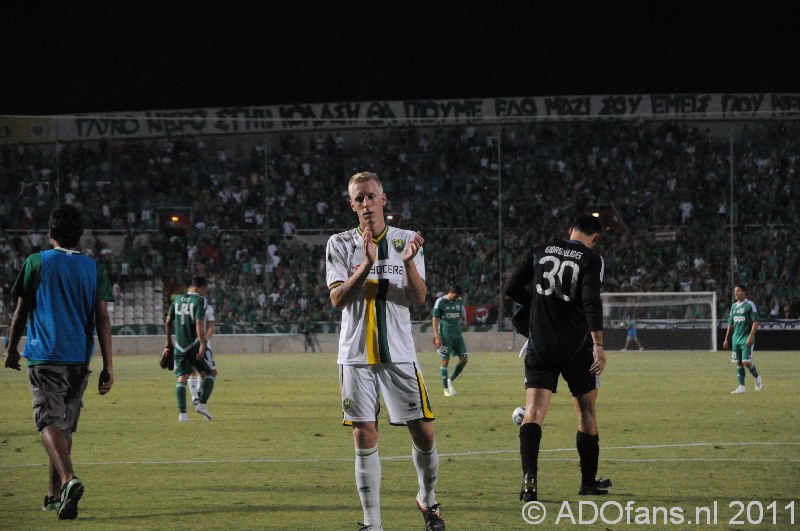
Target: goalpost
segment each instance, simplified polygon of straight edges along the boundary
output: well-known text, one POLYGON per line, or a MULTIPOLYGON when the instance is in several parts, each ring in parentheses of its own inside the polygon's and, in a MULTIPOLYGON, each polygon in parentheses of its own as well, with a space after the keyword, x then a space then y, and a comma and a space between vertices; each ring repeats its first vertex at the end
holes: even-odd
POLYGON ((717 292, 628 292, 626 293, 603 293, 604 313, 604 341, 606 350, 621 350, 625 348, 629 330, 634 329, 642 350, 716 350, 718 329, 717 318, 717 292))

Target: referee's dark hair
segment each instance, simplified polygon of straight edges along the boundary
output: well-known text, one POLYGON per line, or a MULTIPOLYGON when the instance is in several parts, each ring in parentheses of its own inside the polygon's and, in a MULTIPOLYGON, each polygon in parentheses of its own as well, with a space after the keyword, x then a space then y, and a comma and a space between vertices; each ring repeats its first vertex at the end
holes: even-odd
POLYGON ((571 227, 589 236, 602 233, 602 225, 598 217, 595 217, 590 214, 579 214, 571 227))

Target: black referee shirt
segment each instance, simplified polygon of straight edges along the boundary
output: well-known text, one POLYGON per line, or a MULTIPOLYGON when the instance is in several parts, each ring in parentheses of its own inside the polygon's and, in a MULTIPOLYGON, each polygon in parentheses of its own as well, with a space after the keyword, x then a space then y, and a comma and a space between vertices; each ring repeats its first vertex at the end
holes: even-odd
POLYGON ((600 255, 576 240, 560 240, 536 247, 531 255, 517 267, 505 284, 504 293, 514 301, 530 309, 529 342, 529 351, 541 359, 570 359, 590 337, 589 331, 599 331, 603 329, 603 314, 600 294, 604 271, 604 261, 600 255))

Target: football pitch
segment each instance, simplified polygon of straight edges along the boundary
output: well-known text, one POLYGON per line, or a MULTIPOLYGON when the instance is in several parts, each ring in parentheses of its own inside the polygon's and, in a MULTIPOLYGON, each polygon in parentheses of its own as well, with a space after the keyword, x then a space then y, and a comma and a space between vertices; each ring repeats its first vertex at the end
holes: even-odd
MULTIPOLYGON (((786 528, 800 523, 800 352, 759 352, 754 356, 765 386, 757 393, 748 372, 745 395, 730 395, 737 381, 727 352, 609 352, 598 401, 601 452, 599 473, 614 480, 609 497, 579 497, 575 415, 565 383, 561 381, 544 426, 540 458, 539 497, 546 514, 538 526, 528 522, 542 514, 518 501, 520 473, 517 426, 511 422, 512 409, 524 402, 522 362, 515 353, 471 353, 469 365, 455 383, 458 395, 443 398, 436 352, 418 354, 436 415, 437 443, 441 458, 438 498, 449 530, 557 528, 570 529, 615 529, 624 528, 673 529, 786 528)), ((74 467, 86 486, 77 521, 62 522, 40 509, 47 485, 47 459, 33 424, 26 373, 0 369, 0 529, 285 529, 356 530, 362 515, 354 482, 352 435, 342 425, 335 354, 232 354, 216 353, 220 372, 209 408, 215 420, 205 421, 190 408, 191 423, 177 423, 174 376, 158 367, 158 356, 115 356, 115 388, 103 398, 96 391, 100 362, 96 358, 73 451, 74 467)), ((382 505, 384 529, 425 529, 413 499, 417 489, 407 429, 391 426, 381 417, 382 505)))

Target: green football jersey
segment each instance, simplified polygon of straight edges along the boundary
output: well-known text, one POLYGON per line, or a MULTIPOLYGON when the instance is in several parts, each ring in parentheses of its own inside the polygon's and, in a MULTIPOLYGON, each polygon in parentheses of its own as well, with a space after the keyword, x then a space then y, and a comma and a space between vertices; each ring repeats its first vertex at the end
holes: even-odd
POLYGON ((207 300, 202 295, 195 293, 184 293, 175 298, 169 310, 169 316, 172 318, 174 327, 174 339, 175 349, 181 354, 191 349, 200 343, 197 334, 196 323, 204 320, 207 306, 207 300))
POLYGON ((751 331, 753 323, 758 321, 758 315, 756 305, 748 299, 746 299, 740 303, 736 302, 732 305, 728 320, 729 325, 733 325, 732 344, 741 344, 746 343, 748 337, 751 331))
POLYGON ((451 301, 445 296, 441 296, 436 301, 432 313, 433 316, 440 320, 439 327, 439 332, 442 336, 451 337, 461 337, 461 323, 466 311, 462 299, 458 297, 451 301))

